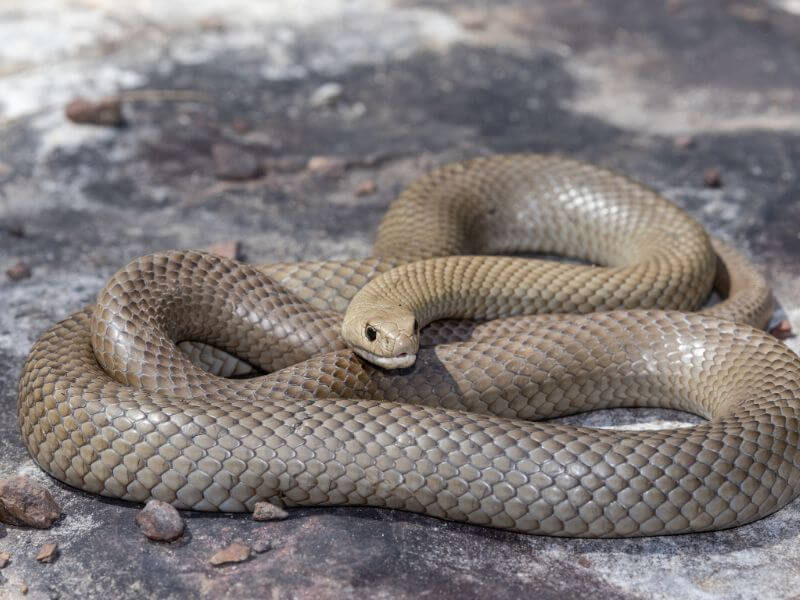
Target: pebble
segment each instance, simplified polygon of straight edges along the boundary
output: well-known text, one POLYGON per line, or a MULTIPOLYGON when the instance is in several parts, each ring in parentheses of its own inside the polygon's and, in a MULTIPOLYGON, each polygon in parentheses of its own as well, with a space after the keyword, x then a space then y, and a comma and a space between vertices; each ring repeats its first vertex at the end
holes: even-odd
POLYGON ((121 101, 117 98, 108 98, 93 102, 80 98, 69 103, 66 107, 65 112, 68 119, 76 123, 118 127, 124 124, 124 120, 121 101))
POLYGON ((266 168, 271 172, 286 173, 293 173, 301 171, 307 167, 307 160, 301 156, 282 156, 284 157, 267 158, 265 161, 266 168))
POLYGON ((137 514, 136 519, 137 524, 145 536, 152 540, 159 541, 172 541, 178 539, 183 533, 185 526, 184 522, 178 511, 171 505, 165 502, 157 500, 150 500, 142 510, 137 514))
POLYGON ((25 225, 18 221, 8 221, 0 225, 0 228, 6 232, 9 236, 17 238, 23 238, 26 236, 25 225))
POLYGON ((210 558, 208 562, 213 565, 221 565, 241 562, 247 560, 251 554, 251 548, 234 541, 232 544, 216 553, 210 558))
POLYGON ((220 179, 235 180, 244 180, 256 178, 264 174, 264 166, 258 158, 249 152, 238 146, 224 143, 213 144, 212 155, 215 176, 220 179))
POLYGON ((251 130, 250 124, 246 120, 242 119, 234 119, 231 124, 231 128, 234 132, 238 134, 243 135, 247 133, 251 130))
POLYGON ((52 562, 57 557, 58 553, 58 547, 56 543, 45 543, 42 547, 36 557, 36 560, 43 563, 48 563, 52 562))
POLYGON ((288 517, 288 512, 283 509, 263 500, 262 502, 257 502, 254 506, 252 518, 257 521, 274 520, 284 519, 288 517))
POLYGON ((0 481, 0 521, 14 526, 28 526, 41 529, 48 529, 61 516, 62 510, 48 490, 38 483, 24 476, 17 476, 0 481))
POLYGON ((226 24, 223 18, 216 15, 212 15, 199 19, 197 23, 201 30, 206 31, 219 33, 224 31, 226 28, 226 24))
POLYGON ((258 540, 252 543, 252 550, 257 553, 263 553, 268 551, 272 549, 272 543, 266 540, 258 540))
POLYGON ((10 553, 6 551, 2 551, 4 552, 0 552, 0 569, 5 568, 3 567, 7 566, 10 561, 11 557, 10 553))
POLYGON ((306 167, 309 172, 316 174, 327 176, 337 176, 342 174, 346 167, 346 161, 340 157, 330 156, 314 156, 309 159, 306 167))
POLYGON ((371 180, 361 182, 356 188, 354 193, 358 196, 363 196, 370 195, 376 192, 377 188, 377 184, 371 180))
POLYGON ((240 243, 237 241, 225 241, 209 245, 206 250, 210 253, 227 258, 235 260, 238 258, 240 250, 240 243))
POLYGON ((343 87, 341 84, 334 82, 329 82, 322 85, 312 92, 309 98, 309 104, 313 107, 317 108, 333 104, 341 98, 343 93, 343 87))
POLYGON ((6 273, 9 279, 13 281, 17 281, 29 278, 32 274, 32 268, 26 263, 22 262, 18 262, 6 270, 6 273))
POLYGON ((674 146, 678 149, 684 150, 691 148, 695 145, 695 141, 693 137, 688 135, 683 135, 675 138, 673 141, 674 146))
POLYGON ((488 16, 485 11, 477 10, 463 11, 458 17, 458 21, 463 28, 470 30, 478 30, 485 29, 488 23, 488 16))
POLYGON ((721 187, 722 183, 721 174, 718 168, 709 168, 704 172, 703 179, 705 186, 711 188, 717 188, 721 187))
POLYGON ((770 330, 770 334, 777 338, 782 340, 787 339, 793 335, 791 324, 787 319, 783 319, 774 327, 770 330))

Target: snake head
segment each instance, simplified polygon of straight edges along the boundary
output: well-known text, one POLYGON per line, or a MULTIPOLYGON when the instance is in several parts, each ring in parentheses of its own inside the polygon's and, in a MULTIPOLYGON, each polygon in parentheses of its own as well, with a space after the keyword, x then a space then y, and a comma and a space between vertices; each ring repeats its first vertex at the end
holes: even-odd
POLYGON ((376 306, 365 310, 352 311, 348 309, 343 321, 342 334, 345 341, 354 352, 369 362, 386 369, 393 369, 409 367, 414 364, 419 346, 419 329, 416 317, 412 312, 401 307, 380 307, 376 306))

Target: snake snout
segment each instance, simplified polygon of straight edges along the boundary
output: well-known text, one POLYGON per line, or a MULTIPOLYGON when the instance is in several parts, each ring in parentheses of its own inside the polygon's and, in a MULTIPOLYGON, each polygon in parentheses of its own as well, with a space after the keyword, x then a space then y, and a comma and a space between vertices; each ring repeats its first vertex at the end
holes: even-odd
POLYGON ((407 357, 411 355, 416 355, 419 347, 419 341, 418 336, 414 334, 410 335, 404 333, 400 333, 393 338, 394 345, 392 355, 398 358, 407 357))
POLYGON ((344 339, 357 355, 376 365, 387 369, 404 368, 414 364, 419 346, 418 326, 415 316, 393 307, 393 311, 368 311, 358 314, 346 314, 343 322, 342 333, 344 339))

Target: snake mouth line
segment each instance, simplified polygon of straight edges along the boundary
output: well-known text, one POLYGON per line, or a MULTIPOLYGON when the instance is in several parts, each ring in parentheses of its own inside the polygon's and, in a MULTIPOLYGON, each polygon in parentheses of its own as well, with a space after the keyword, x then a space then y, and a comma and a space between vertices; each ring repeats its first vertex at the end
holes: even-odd
POLYGON ((412 354, 404 353, 395 357, 388 357, 380 356, 358 347, 352 347, 353 351, 358 355, 369 362, 385 369, 393 369, 406 368, 412 366, 416 359, 416 354, 412 354))

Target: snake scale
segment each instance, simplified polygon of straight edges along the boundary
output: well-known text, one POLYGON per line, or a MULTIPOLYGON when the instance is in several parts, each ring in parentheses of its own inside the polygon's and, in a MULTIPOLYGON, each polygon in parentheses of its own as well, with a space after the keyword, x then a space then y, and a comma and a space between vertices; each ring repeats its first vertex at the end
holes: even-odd
POLYGON ((247 511, 260 499, 283 505, 363 505, 401 509, 441 518, 535 534, 584 537, 642 536, 715 530, 747 523, 780 509, 800 493, 799 431, 800 358, 761 330, 773 306, 766 283, 735 250, 710 238, 694 220, 656 193, 620 175, 583 163, 553 156, 506 155, 446 165, 419 178, 394 201, 379 230, 374 257, 362 260, 249 265, 200 252, 167 252, 139 258, 120 270, 101 292, 96 303, 55 325, 35 343, 23 368, 17 411, 23 439, 34 460, 53 477, 82 490, 139 502, 154 498, 194 510, 247 511), (708 420, 692 426, 648 431, 600 429, 547 422, 548 418, 608 407, 668 407, 696 413, 708 420), (198 367, 176 344, 189 340, 212 345, 267 373, 245 378, 225 378, 198 367), (524 252, 567 255, 583 261, 575 264, 514 256, 524 252), (714 285, 728 298, 697 313, 714 285))

